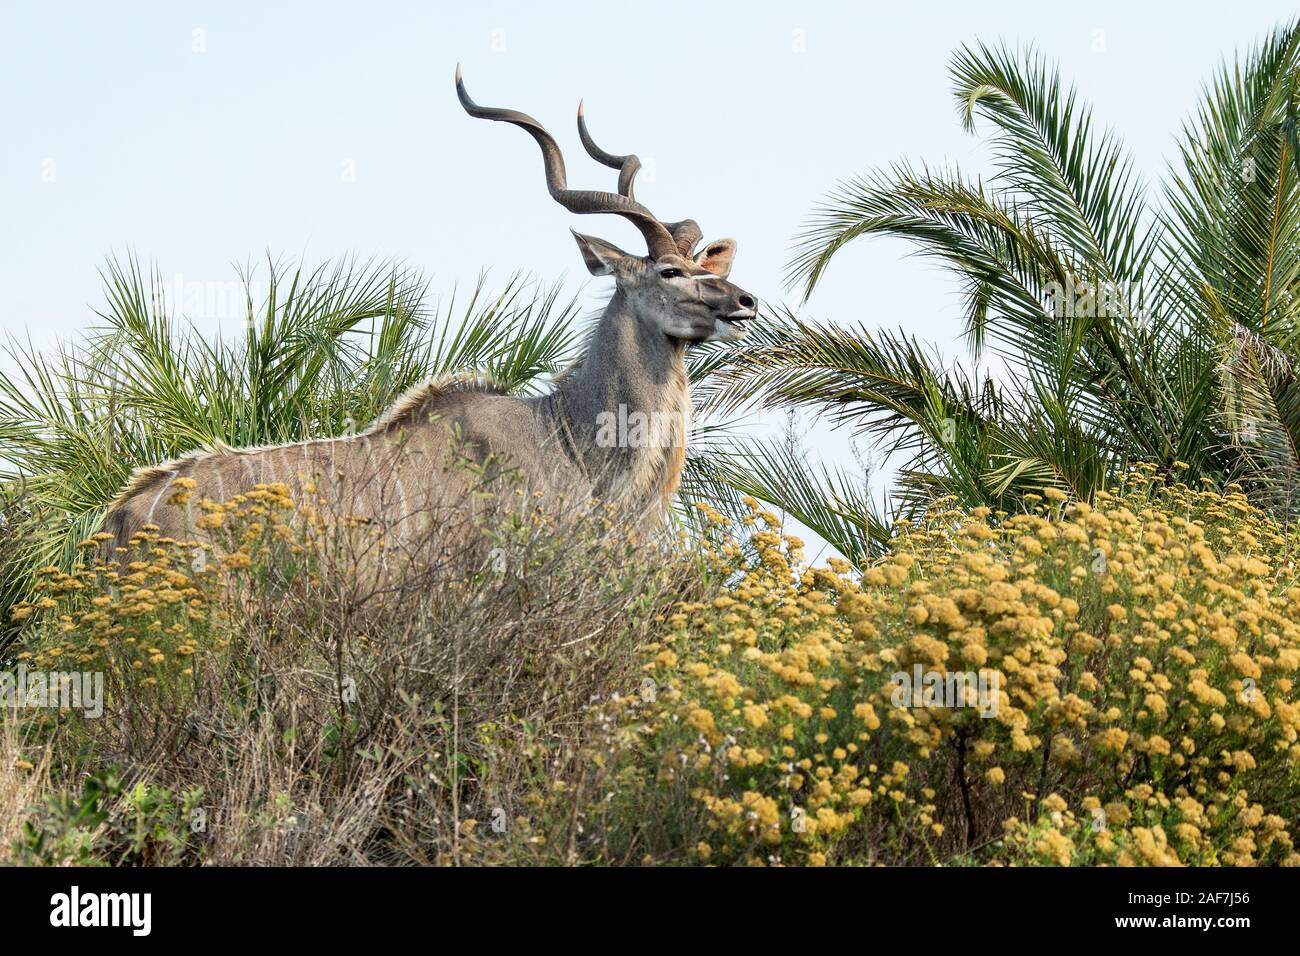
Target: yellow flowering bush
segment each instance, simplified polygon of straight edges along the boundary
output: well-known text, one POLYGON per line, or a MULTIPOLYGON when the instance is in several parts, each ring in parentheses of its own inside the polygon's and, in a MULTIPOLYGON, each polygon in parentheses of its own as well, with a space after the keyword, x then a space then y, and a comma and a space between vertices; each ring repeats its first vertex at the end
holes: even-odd
POLYGON ((719 597, 680 606, 660 639, 645 648, 643 690, 615 702, 615 780, 640 786, 627 796, 631 812, 672 814, 675 820, 625 826, 625 839, 687 863, 1295 864, 1293 800, 1300 784, 1300 711, 1295 684, 1300 662, 1300 588, 1296 584, 1295 540, 1232 488, 1223 493, 1165 484, 1146 468, 1092 505, 1067 502, 1057 489, 1031 497, 1016 515, 935 507, 917 526, 904 528, 887 556, 858 574, 834 559, 826 568, 804 568, 798 540, 780 534, 777 518, 752 506, 754 532, 745 546, 722 544, 714 556, 734 581, 719 597), (954 687, 956 696, 900 691, 916 675, 954 687), (678 854, 653 843, 675 840, 678 854))
MULTIPOLYGON (((269 483, 223 503, 200 501, 198 525, 211 535, 203 543, 162 537, 157 526, 147 525, 130 540, 130 547, 109 551, 110 534, 99 533, 82 542, 79 557, 68 572, 52 565, 38 570, 35 601, 20 603, 11 612, 12 619, 27 629, 25 648, 16 658, 33 668, 45 670, 102 670, 137 689, 182 686, 192 678, 201 650, 219 650, 230 643, 220 610, 220 597, 230 578, 221 574, 255 567, 295 537, 288 520, 293 504, 286 485, 269 483)), ((187 505, 194 481, 182 477, 169 501, 175 507, 187 505)))

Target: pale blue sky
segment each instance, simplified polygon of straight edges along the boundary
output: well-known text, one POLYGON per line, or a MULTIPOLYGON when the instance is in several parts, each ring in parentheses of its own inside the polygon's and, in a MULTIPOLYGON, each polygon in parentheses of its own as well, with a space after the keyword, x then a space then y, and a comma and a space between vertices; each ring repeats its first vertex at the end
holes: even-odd
MULTIPOLYGON (((1145 4, 712 2, 600 3, 35 3, 4 0, 0 8, 0 110, 6 146, 0 152, 0 331, 43 342, 87 328, 101 299, 97 272, 109 254, 133 250, 169 278, 221 284, 234 278, 233 263, 257 262, 265 253, 313 262, 346 254, 401 259, 430 273, 436 290, 471 281, 487 265, 500 278, 518 268, 545 278, 587 278, 566 228, 573 225, 635 248, 630 225, 570 216, 546 196, 536 146, 520 131, 467 118, 453 96, 453 65, 462 61, 469 90, 480 103, 521 108, 549 126, 568 153, 571 184, 610 189, 614 175, 583 157, 573 126, 576 103, 585 96, 592 132, 609 150, 637 152, 650 169, 638 184, 638 197, 664 218, 695 217, 709 238, 733 235, 740 243, 733 280, 771 302, 780 300, 788 245, 811 206, 836 181, 903 157, 980 169, 984 154, 957 123, 946 74, 950 52, 973 39, 1034 42, 1125 139, 1148 183, 1156 181, 1213 65, 1296 13, 1282 2, 1145 4)), ((933 266, 905 257, 907 247, 879 240, 844 252, 807 310, 810 315, 907 329, 957 355, 958 304, 933 266)), ((845 461, 836 439, 814 432, 814 453, 845 461)))

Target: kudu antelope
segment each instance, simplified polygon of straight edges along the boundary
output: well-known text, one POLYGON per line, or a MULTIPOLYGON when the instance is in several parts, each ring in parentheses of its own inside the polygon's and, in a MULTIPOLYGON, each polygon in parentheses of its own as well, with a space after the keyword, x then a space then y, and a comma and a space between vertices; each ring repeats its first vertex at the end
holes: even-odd
POLYGON ((584 497, 628 506, 638 524, 653 523, 664 515, 683 468, 691 404, 683 351, 692 343, 736 340, 745 335, 741 322, 756 316, 756 299, 727 280, 736 249, 734 240, 718 240, 694 251, 702 235, 695 221, 663 222, 633 197, 638 157, 611 155, 593 142, 579 104, 578 133, 587 153, 599 163, 618 170, 617 193, 569 189, 562 153, 552 136, 532 117, 514 110, 480 107, 467 94, 458 65, 455 84, 461 105, 472 117, 514 124, 529 133, 541 149, 548 192, 560 205, 575 214, 613 214, 629 220, 643 235, 648 254, 637 257, 604 240, 573 232, 583 258, 592 275, 613 277, 616 289, 596 325, 583 358, 559 378, 553 392, 521 400, 473 380, 430 383, 408 393, 366 431, 354 436, 269 447, 205 451, 138 472, 107 513, 105 528, 121 548, 146 524, 158 525, 160 535, 180 540, 195 538, 192 507, 167 507, 174 481, 185 477, 195 482, 189 501, 223 501, 263 483, 282 482, 298 490, 305 485, 347 505, 348 514, 395 520, 466 497, 464 485, 439 466, 454 441, 474 460, 503 455, 535 492, 576 483, 584 497))

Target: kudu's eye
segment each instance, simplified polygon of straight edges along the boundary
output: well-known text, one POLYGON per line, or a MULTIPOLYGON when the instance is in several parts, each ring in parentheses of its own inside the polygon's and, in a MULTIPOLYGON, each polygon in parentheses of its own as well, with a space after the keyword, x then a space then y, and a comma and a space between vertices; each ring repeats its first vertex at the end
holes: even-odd
POLYGON ((660 272, 661 278, 668 279, 680 278, 684 276, 684 273, 681 269, 670 268, 669 269, 665 269, 660 272))

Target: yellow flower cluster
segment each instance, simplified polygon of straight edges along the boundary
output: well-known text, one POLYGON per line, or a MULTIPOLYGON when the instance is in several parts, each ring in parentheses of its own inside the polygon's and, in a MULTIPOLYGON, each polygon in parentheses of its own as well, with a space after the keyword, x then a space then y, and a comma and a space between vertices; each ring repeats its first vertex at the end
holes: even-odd
MULTIPOLYGON (((271 553, 272 546, 292 537, 288 516, 294 506, 286 484, 266 484, 225 502, 200 501, 203 516, 196 523, 208 536, 203 540, 180 541, 162 536, 157 525, 145 525, 124 548, 109 549, 112 535, 99 532, 81 543, 78 558, 67 571, 51 565, 37 570, 36 598, 12 608, 11 618, 25 626, 24 650, 16 656, 30 667, 42 669, 102 669, 141 688, 169 686, 192 679, 200 650, 217 651, 227 645, 217 614, 224 582, 220 573, 244 569, 271 553)), ((188 502, 195 482, 181 477, 169 502, 178 506, 188 502)))
POLYGON ((41 597, 13 609, 13 619, 26 622, 29 632, 19 658, 38 669, 104 669, 116 664, 140 686, 155 686, 163 676, 192 676, 191 658, 208 632, 212 589, 195 567, 191 551, 198 546, 160 537, 157 526, 148 525, 132 539, 129 555, 106 555, 103 549, 112 536, 100 533, 82 542, 80 557, 68 572, 52 566, 39 569, 35 592, 41 597))
POLYGON ((655 786, 682 794, 699 810, 710 863, 951 862, 1131 865, 1299 863, 1287 810, 1300 782, 1300 708, 1294 684, 1300 664, 1300 600, 1294 538, 1248 503, 1239 490, 1197 490, 1158 481, 1152 469, 1138 469, 1112 494, 1101 493, 1090 507, 1049 488, 1015 515, 940 506, 902 530, 888 556, 858 572, 839 560, 824 568, 804 568, 798 540, 781 534, 778 519, 751 504, 749 540, 717 549, 733 582, 721 598, 681 606, 643 658, 654 698, 619 701, 630 752, 655 763, 655 786), (921 674, 939 688, 933 695, 898 690, 921 674))

